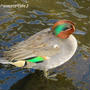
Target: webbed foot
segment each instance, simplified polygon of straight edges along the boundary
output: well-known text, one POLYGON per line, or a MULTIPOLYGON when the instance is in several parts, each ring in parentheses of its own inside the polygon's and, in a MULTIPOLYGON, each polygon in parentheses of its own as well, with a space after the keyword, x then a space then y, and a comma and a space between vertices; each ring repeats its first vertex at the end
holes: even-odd
POLYGON ((50 74, 49 71, 44 71, 44 75, 47 79, 55 81, 57 81, 59 80, 55 77, 58 75, 54 73, 50 74))

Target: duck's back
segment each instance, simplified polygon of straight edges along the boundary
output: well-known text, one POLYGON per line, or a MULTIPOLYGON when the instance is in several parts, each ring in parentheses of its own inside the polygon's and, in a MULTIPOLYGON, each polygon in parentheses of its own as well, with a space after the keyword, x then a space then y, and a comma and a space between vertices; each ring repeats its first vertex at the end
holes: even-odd
POLYGON ((48 29, 44 29, 46 30, 41 30, 43 31, 39 32, 36 34, 32 36, 26 40, 19 43, 13 46, 7 51, 4 52, 4 56, 7 57, 5 58, 11 61, 15 59, 16 60, 20 60, 36 56, 52 56, 56 54, 57 54, 57 53, 59 50, 59 48, 54 48, 54 45, 58 43, 59 43, 58 40, 59 39, 55 36, 54 36, 52 32, 49 32, 52 30, 48 29))

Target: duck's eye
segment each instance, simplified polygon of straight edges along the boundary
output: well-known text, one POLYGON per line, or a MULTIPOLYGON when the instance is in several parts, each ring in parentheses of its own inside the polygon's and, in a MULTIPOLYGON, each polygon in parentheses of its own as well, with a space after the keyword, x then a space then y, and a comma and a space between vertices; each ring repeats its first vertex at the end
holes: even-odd
POLYGON ((70 28, 68 27, 64 27, 63 31, 67 30, 68 29, 70 28))

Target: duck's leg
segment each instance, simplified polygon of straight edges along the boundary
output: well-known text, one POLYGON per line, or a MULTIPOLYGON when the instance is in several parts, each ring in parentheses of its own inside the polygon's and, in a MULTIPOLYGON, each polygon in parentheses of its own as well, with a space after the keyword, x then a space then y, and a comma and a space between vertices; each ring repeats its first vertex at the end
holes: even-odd
POLYGON ((50 74, 48 70, 44 70, 44 76, 48 79, 56 81, 58 80, 56 77, 57 74, 53 73, 54 74, 50 74))

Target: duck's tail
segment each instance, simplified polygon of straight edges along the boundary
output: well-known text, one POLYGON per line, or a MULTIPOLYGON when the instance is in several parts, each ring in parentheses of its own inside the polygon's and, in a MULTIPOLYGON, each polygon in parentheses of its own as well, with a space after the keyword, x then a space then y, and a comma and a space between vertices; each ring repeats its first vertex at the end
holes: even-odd
POLYGON ((11 64, 11 62, 10 62, 4 58, 0 58, 0 63, 3 64, 11 64))
POLYGON ((13 65, 17 67, 23 67, 25 65, 25 61, 24 60, 20 60, 16 62, 10 62, 4 58, 0 58, 0 63, 3 64, 9 64, 13 65))

